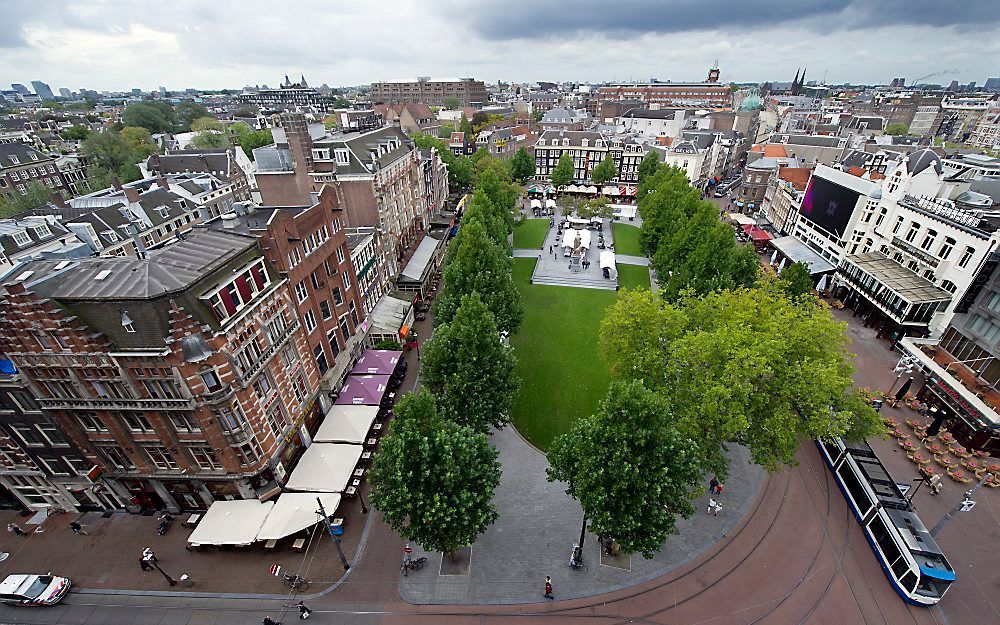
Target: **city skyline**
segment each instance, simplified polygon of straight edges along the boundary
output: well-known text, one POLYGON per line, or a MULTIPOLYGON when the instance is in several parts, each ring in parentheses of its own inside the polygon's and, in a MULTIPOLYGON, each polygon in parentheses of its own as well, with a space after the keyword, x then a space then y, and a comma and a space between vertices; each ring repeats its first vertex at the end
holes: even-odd
POLYGON ((725 82, 790 81, 798 67, 809 67, 808 79, 831 83, 885 84, 898 75, 909 82, 932 73, 931 82, 982 82, 997 71, 988 60, 1000 55, 1000 22, 983 1, 944 7, 929 2, 880 4, 878 13, 863 2, 755 3, 752 8, 715 2, 715 8, 687 0, 658 4, 626 0, 611 14, 598 2, 550 2, 541 7, 522 2, 482 2, 470 13, 459 3, 444 0, 338 7, 335 13, 323 14, 290 5, 277 14, 264 2, 226 3, 207 7, 184 1, 165 7, 111 0, 83 5, 69 1, 32 5, 6 1, 0 2, 5 20, 0 25, 0 75, 3 81, 27 83, 38 78, 52 86, 113 91, 133 89, 234 88, 256 84, 276 85, 284 75, 305 74, 311 84, 357 85, 404 76, 472 76, 487 82, 555 80, 584 81, 672 80, 697 82, 717 59, 725 82))

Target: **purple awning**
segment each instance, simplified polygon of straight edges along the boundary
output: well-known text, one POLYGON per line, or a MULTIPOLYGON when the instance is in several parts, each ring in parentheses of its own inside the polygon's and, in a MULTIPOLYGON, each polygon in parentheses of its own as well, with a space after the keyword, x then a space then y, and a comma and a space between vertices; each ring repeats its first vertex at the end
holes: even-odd
POLYGON ((402 351, 378 350, 365 350, 360 357, 351 372, 352 375, 363 375, 367 374, 372 375, 390 375, 395 371, 396 367, 402 356, 402 351))
POLYGON ((335 404, 344 405, 380 405, 382 399, 387 390, 390 376, 384 375, 351 375, 343 385, 335 404))

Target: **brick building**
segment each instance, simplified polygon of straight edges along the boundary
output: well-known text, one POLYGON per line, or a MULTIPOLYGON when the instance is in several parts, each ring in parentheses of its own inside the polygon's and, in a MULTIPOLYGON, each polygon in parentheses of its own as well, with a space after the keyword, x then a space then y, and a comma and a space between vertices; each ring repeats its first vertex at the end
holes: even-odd
POLYGON ((638 166, 646 152, 645 148, 630 137, 606 136, 598 132, 584 131, 560 131, 544 131, 535 143, 536 180, 547 181, 563 153, 567 152, 573 157, 575 169, 574 181, 590 183, 592 169, 600 164, 609 153, 613 156, 619 173, 609 184, 638 184, 638 166))
POLYGON ((685 106, 728 107, 731 103, 731 93, 728 85, 717 82, 706 81, 685 83, 665 82, 630 83, 616 83, 599 87, 596 97, 601 100, 639 100, 648 106, 653 104, 665 106, 685 106))
POLYGON ((232 185, 233 200, 238 202, 249 201, 251 197, 251 192, 255 187, 253 163, 240 147, 234 148, 172 151, 162 155, 157 154, 148 157, 146 161, 138 164, 145 178, 163 177, 173 174, 186 174, 197 173, 210 174, 224 184, 232 185))
POLYGON ((68 194, 69 190, 64 181, 54 159, 23 143, 6 143, 0 145, 0 195, 8 195, 14 193, 26 194, 29 185, 34 182, 40 183, 55 191, 63 192, 68 194))
POLYGON ((275 492, 318 427, 321 413, 317 392, 319 377, 287 282, 269 268, 256 237, 198 228, 183 240, 149 253, 147 258, 100 257, 66 261, 33 261, 6 281, 0 307, 0 350, 14 362, 42 408, 49 410, 68 439, 105 471, 100 483, 114 492, 134 512, 154 509, 199 510, 218 499, 254 498, 275 492))
POLYGON ((446 106, 445 101, 451 98, 456 98, 461 102, 461 106, 481 106, 489 102, 484 82, 468 78, 434 79, 427 77, 419 77, 414 80, 398 80, 371 83, 371 98, 373 102, 393 105, 423 103, 430 106, 446 106))

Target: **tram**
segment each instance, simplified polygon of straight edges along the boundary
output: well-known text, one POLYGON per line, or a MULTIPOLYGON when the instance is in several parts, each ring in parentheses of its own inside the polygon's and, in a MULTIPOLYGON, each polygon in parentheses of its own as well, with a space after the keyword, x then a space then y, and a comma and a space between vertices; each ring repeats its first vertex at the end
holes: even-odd
POLYGON ((821 455, 829 466, 837 483, 862 529, 883 570, 896 592, 908 603, 926 607, 936 604, 944 595, 956 578, 955 571, 906 498, 869 445, 865 442, 848 444, 838 437, 816 441, 821 455))

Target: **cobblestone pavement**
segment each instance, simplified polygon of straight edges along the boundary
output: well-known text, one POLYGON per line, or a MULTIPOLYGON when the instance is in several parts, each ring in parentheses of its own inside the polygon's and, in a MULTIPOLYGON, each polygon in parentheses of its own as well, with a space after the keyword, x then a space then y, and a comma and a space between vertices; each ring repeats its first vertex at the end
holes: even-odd
POLYGON ((440 575, 443 555, 415 550, 414 557, 425 556, 430 560, 424 569, 400 580, 400 596, 413 603, 481 604, 533 602, 538 600, 539 581, 550 574, 561 598, 585 597, 607 592, 659 576, 697 556, 730 531, 747 510, 763 479, 761 468, 748 463, 746 450, 735 445, 731 451, 731 475, 725 487, 722 512, 717 516, 707 515, 707 494, 697 501, 696 512, 691 518, 678 520, 678 533, 669 539, 660 553, 648 561, 639 554, 624 560, 624 568, 600 564, 600 547, 596 537, 588 532, 584 550, 584 560, 588 565, 585 571, 569 570, 568 559, 573 545, 579 538, 583 515, 579 504, 565 493, 565 484, 547 482, 545 478, 546 458, 510 428, 493 434, 492 441, 499 449, 504 475, 494 498, 501 517, 473 545, 469 575, 440 575))

